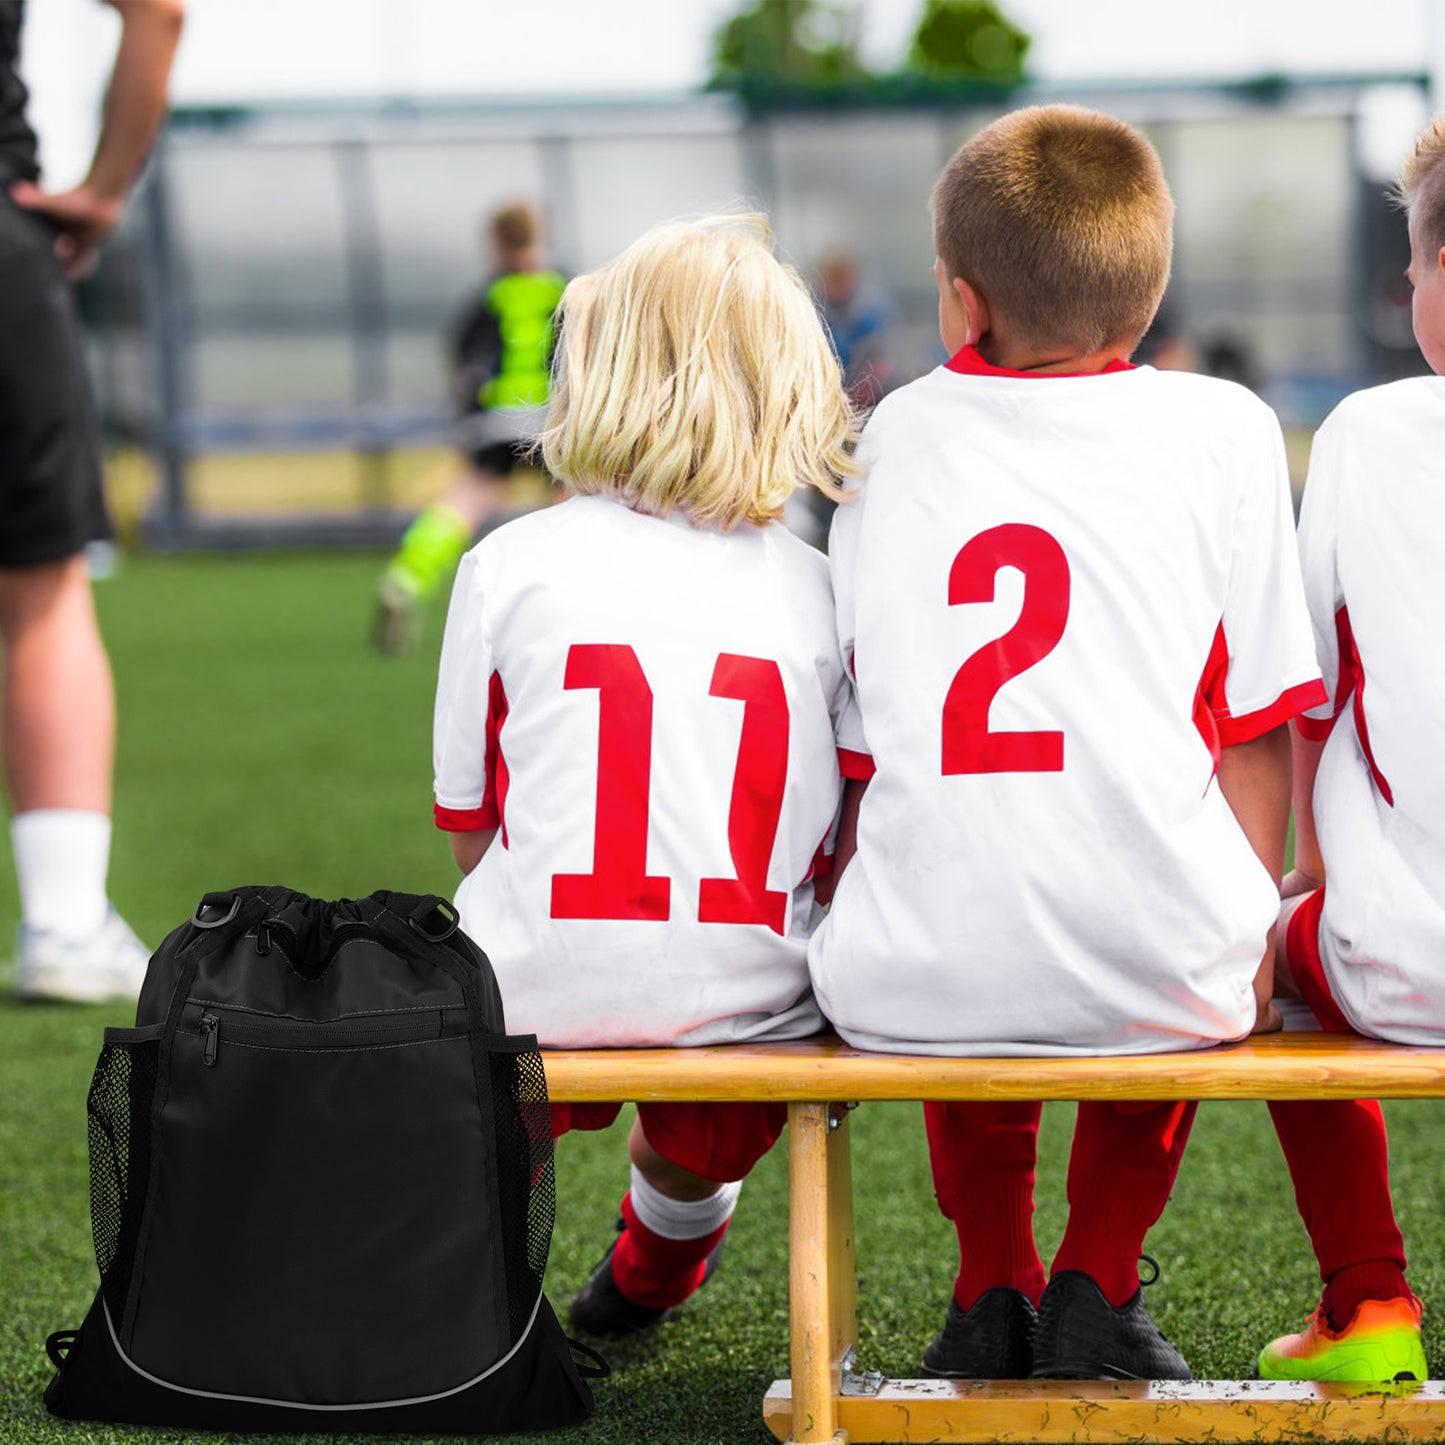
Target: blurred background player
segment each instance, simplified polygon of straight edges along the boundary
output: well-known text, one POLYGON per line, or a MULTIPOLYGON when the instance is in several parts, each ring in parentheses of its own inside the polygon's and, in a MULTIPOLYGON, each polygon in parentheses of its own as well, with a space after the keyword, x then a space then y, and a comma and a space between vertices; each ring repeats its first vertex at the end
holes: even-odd
MULTIPOLYGON (((1280 992, 1302 996, 1324 1028, 1438 1048, 1445 1040, 1445 777, 1440 748, 1445 722, 1438 620, 1445 603, 1445 122, 1442 113, 1419 139, 1398 184, 1408 217, 1413 334, 1434 375, 1404 379, 1349 396, 1326 418, 1313 443, 1298 539, 1316 646, 1332 700, 1298 719, 1294 736, 1296 865, 1282 887, 1280 992)), ((1367 1382, 1427 1378, 1419 1301, 1406 1283, 1403 1240, 1393 1212, 1384 1119, 1377 1102, 1361 1101, 1276 1101, 1270 1107, 1324 1284, 1318 1307, 1302 1332, 1275 1340, 1257 1358, 1261 1377, 1367 1382)))
POLYGON ((1196 371, 1201 369, 1198 348, 1181 323, 1180 313, 1166 292, 1166 297, 1130 359, 1135 366, 1151 366, 1158 370, 1196 371))
POLYGON ((415 639, 421 606, 435 594, 484 524, 506 506, 506 479, 518 463, 526 459, 540 433, 548 392, 554 316, 566 279, 547 266, 540 214, 531 206, 517 203, 495 213, 487 227, 488 252, 494 273, 478 297, 459 314, 451 329, 448 345, 460 415, 455 440, 466 461, 441 499, 423 509, 406 533, 380 581, 374 643, 384 653, 401 652, 415 639))
MULTIPOLYGON (((493 960, 511 1024, 556 1047, 697 1045, 806 1036, 822 1025, 807 978, 806 944, 821 915, 814 889, 841 792, 834 728, 850 694, 836 640, 825 559, 777 523, 788 495, 805 481, 835 492, 854 440, 852 410, 805 284, 774 258, 762 217, 728 216, 652 230, 609 265, 572 283, 564 303, 557 385, 544 442, 548 468, 577 496, 491 531, 461 562, 441 654, 435 722, 435 815, 465 876, 455 897, 462 924, 493 960)), ((604 1336, 652 1327, 701 1284, 732 1216, 742 1179, 779 1136, 786 1112, 773 1104, 640 1104, 630 1139, 631 1187, 620 1205, 624 1226, 573 1303, 573 1327, 604 1336)), ((621 1105, 557 1107, 553 1130, 606 1127, 621 1105)))
POLYGON ((112 535, 102 492, 100 440, 69 278, 83 274, 120 218, 126 195, 164 114, 168 78, 184 15, 181 0, 108 0, 122 17, 120 40, 105 99, 100 135, 90 170, 78 187, 49 193, 38 186, 37 140, 26 120, 27 91, 18 76, 23 0, 0 5, 0 459, 0 641, 3 645, 3 763, 22 913, 18 947, 18 992, 25 997, 86 1001, 137 996, 149 953, 107 901, 116 707, 108 659, 97 627, 83 549, 112 535))
MULTIPOLYGON (((883 289, 863 279, 856 257, 846 250, 829 252, 818 264, 817 275, 823 321, 842 368, 848 398, 861 413, 871 408, 891 386, 895 371, 892 344, 897 310, 883 289)), ((786 521, 791 530, 815 546, 824 547, 835 501, 814 488, 800 488, 789 500, 786 521)))
POLYGON ((823 319, 843 367, 845 387, 853 404, 861 409, 871 408, 889 390, 893 373, 892 340, 896 312, 888 296, 878 287, 863 280, 856 258, 850 252, 834 251, 824 258, 817 269, 823 304, 823 319))

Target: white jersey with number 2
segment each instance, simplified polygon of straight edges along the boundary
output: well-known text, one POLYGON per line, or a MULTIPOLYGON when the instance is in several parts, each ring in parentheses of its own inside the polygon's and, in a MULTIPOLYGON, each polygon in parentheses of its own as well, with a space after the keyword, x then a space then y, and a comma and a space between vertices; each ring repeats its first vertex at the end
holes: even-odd
POLYGON ((850 696, 835 633, 826 561, 779 525, 719 532, 637 513, 611 497, 576 497, 496 529, 465 556, 456 579, 441 658, 434 733, 436 817, 445 829, 499 828, 498 837, 455 895, 463 927, 487 953, 498 975, 509 1027, 559 1046, 696 1044, 805 1035, 821 1026, 806 968, 806 945, 819 916, 811 876, 834 823, 840 788, 834 722, 850 696))
POLYGON ((1445 611, 1445 378, 1431 376, 1404 380, 1349 396, 1315 435, 1299 533, 1304 580, 1330 702, 1299 722, 1306 737, 1328 738, 1316 779, 1313 808, 1327 879, 1318 947, 1331 992, 1345 1016, 1362 1032, 1405 1043, 1439 1045, 1445 1035, 1445 667, 1437 624, 1445 611))
POLYGON ((857 847, 809 956, 819 1002, 847 1040, 865 1048, 950 1054, 1139 1053, 1193 1047, 1242 1036, 1254 1023, 1252 985, 1279 897, 1213 778, 1219 749, 1266 733, 1322 696, 1301 585, 1280 429, 1271 411, 1243 388, 1206 377, 1123 366, 1098 375, 1054 376, 1000 372, 969 351, 884 400, 872 417, 860 453, 866 473, 858 503, 838 508, 830 545, 842 648, 854 667, 863 731, 839 734, 842 747, 871 757, 874 771, 862 804, 857 847))

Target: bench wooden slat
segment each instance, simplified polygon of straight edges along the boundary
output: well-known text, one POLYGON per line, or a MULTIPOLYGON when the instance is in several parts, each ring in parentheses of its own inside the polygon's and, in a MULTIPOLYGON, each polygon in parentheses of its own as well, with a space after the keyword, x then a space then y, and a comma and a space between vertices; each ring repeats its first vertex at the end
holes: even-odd
POLYGON ((1288 1032, 1192 1052, 1123 1057, 1049 1058, 947 1058, 862 1052, 829 1037, 781 1043, 675 1049, 543 1050, 550 1098, 560 1102, 768 1100, 782 1102, 853 1100, 961 1100, 1404 1098, 1445 1095, 1445 1050, 1384 1044, 1351 1035, 1288 1032))
MULTIPOLYGON (((1445 1382, 1394 1387, 1388 1395, 1351 1386, 1248 1381, 1196 1382, 965 1382, 917 1380, 885 1383, 877 1395, 839 1397, 836 1422, 842 1438, 851 1441, 1039 1442, 1043 1445, 1069 1445, 1073 1442, 1157 1442, 1161 1445, 1207 1440, 1216 1445, 1309 1439, 1445 1441, 1445 1382)), ((764 1421, 778 1440, 788 1439, 793 1415, 790 1383, 780 1380, 769 1389, 764 1404, 764 1421)))

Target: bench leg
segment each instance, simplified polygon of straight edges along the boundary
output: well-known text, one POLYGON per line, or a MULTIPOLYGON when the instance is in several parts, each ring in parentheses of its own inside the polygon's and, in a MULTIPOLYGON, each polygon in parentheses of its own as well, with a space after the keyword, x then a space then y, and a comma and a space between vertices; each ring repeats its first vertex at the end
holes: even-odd
POLYGON ((795 1103, 789 1105, 791 1390, 792 1413, 791 1440, 798 1445, 843 1445, 847 1438, 837 1427, 837 1402, 840 1354, 856 1337, 856 1280, 853 1272, 852 1207, 846 1121, 830 1137, 828 1105, 819 1103, 795 1103))
POLYGON ((837 1391, 840 1362, 846 1351, 858 1348, 857 1283, 849 1126, 849 1113, 842 1106, 832 1105, 832 1128, 827 1141, 827 1201, 826 1228, 828 1260, 830 1340, 830 1385, 837 1391))

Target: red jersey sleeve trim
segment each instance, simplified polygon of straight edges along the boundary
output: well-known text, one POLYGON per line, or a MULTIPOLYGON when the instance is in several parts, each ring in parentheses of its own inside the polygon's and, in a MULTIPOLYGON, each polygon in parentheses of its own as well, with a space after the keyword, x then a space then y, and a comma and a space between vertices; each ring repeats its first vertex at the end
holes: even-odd
POLYGON ((839 772, 843 778, 861 781, 869 781, 877 770, 871 755, 843 748, 837 748, 839 772))
POLYGON ((501 733, 509 711, 509 705, 499 672, 494 670, 490 678, 488 715, 486 727, 486 783, 481 808, 495 820, 487 826, 500 829, 502 847, 509 847, 506 820, 506 801, 509 785, 509 770, 501 745, 501 733))
POLYGON ((1298 716, 1295 720, 1298 731, 1302 738, 1311 742, 1326 742, 1331 734, 1339 714, 1335 714, 1328 718, 1320 719, 1304 715, 1298 716))
POLYGON ((1357 652, 1354 641, 1347 606, 1342 605, 1337 610, 1335 617, 1337 649, 1337 687, 1331 707, 1331 716, 1324 719, 1301 717, 1296 720, 1300 735, 1308 741, 1324 743, 1329 737, 1337 720, 1362 682, 1357 652))
POLYGON ((1321 679, 1316 679, 1287 689, 1271 706, 1237 717, 1229 716, 1215 717, 1221 745, 1227 747, 1249 742, 1282 725, 1306 711, 1328 701, 1328 694, 1321 679))
POLYGON ((1341 605, 1336 614, 1340 675, 1334 705, 1336 714, 1340 714, 1352 698, 1353 714, 1357 737, 1374 783, 1387 805, 1393 807, 1393 795, 1390 785, 1380 769, 1373 752, 1364 705, 1366 676, 1357 641, 1354 636, 1347 606, 1341 605))
POLYGON ((436 825, 439 829, 450 832, 472 832, 497 829, 499 820, 495 806, 489 807, 484 803, 481 807, 465 810, 450 809, 438 804, 434 805, 434 814, 436 825))

